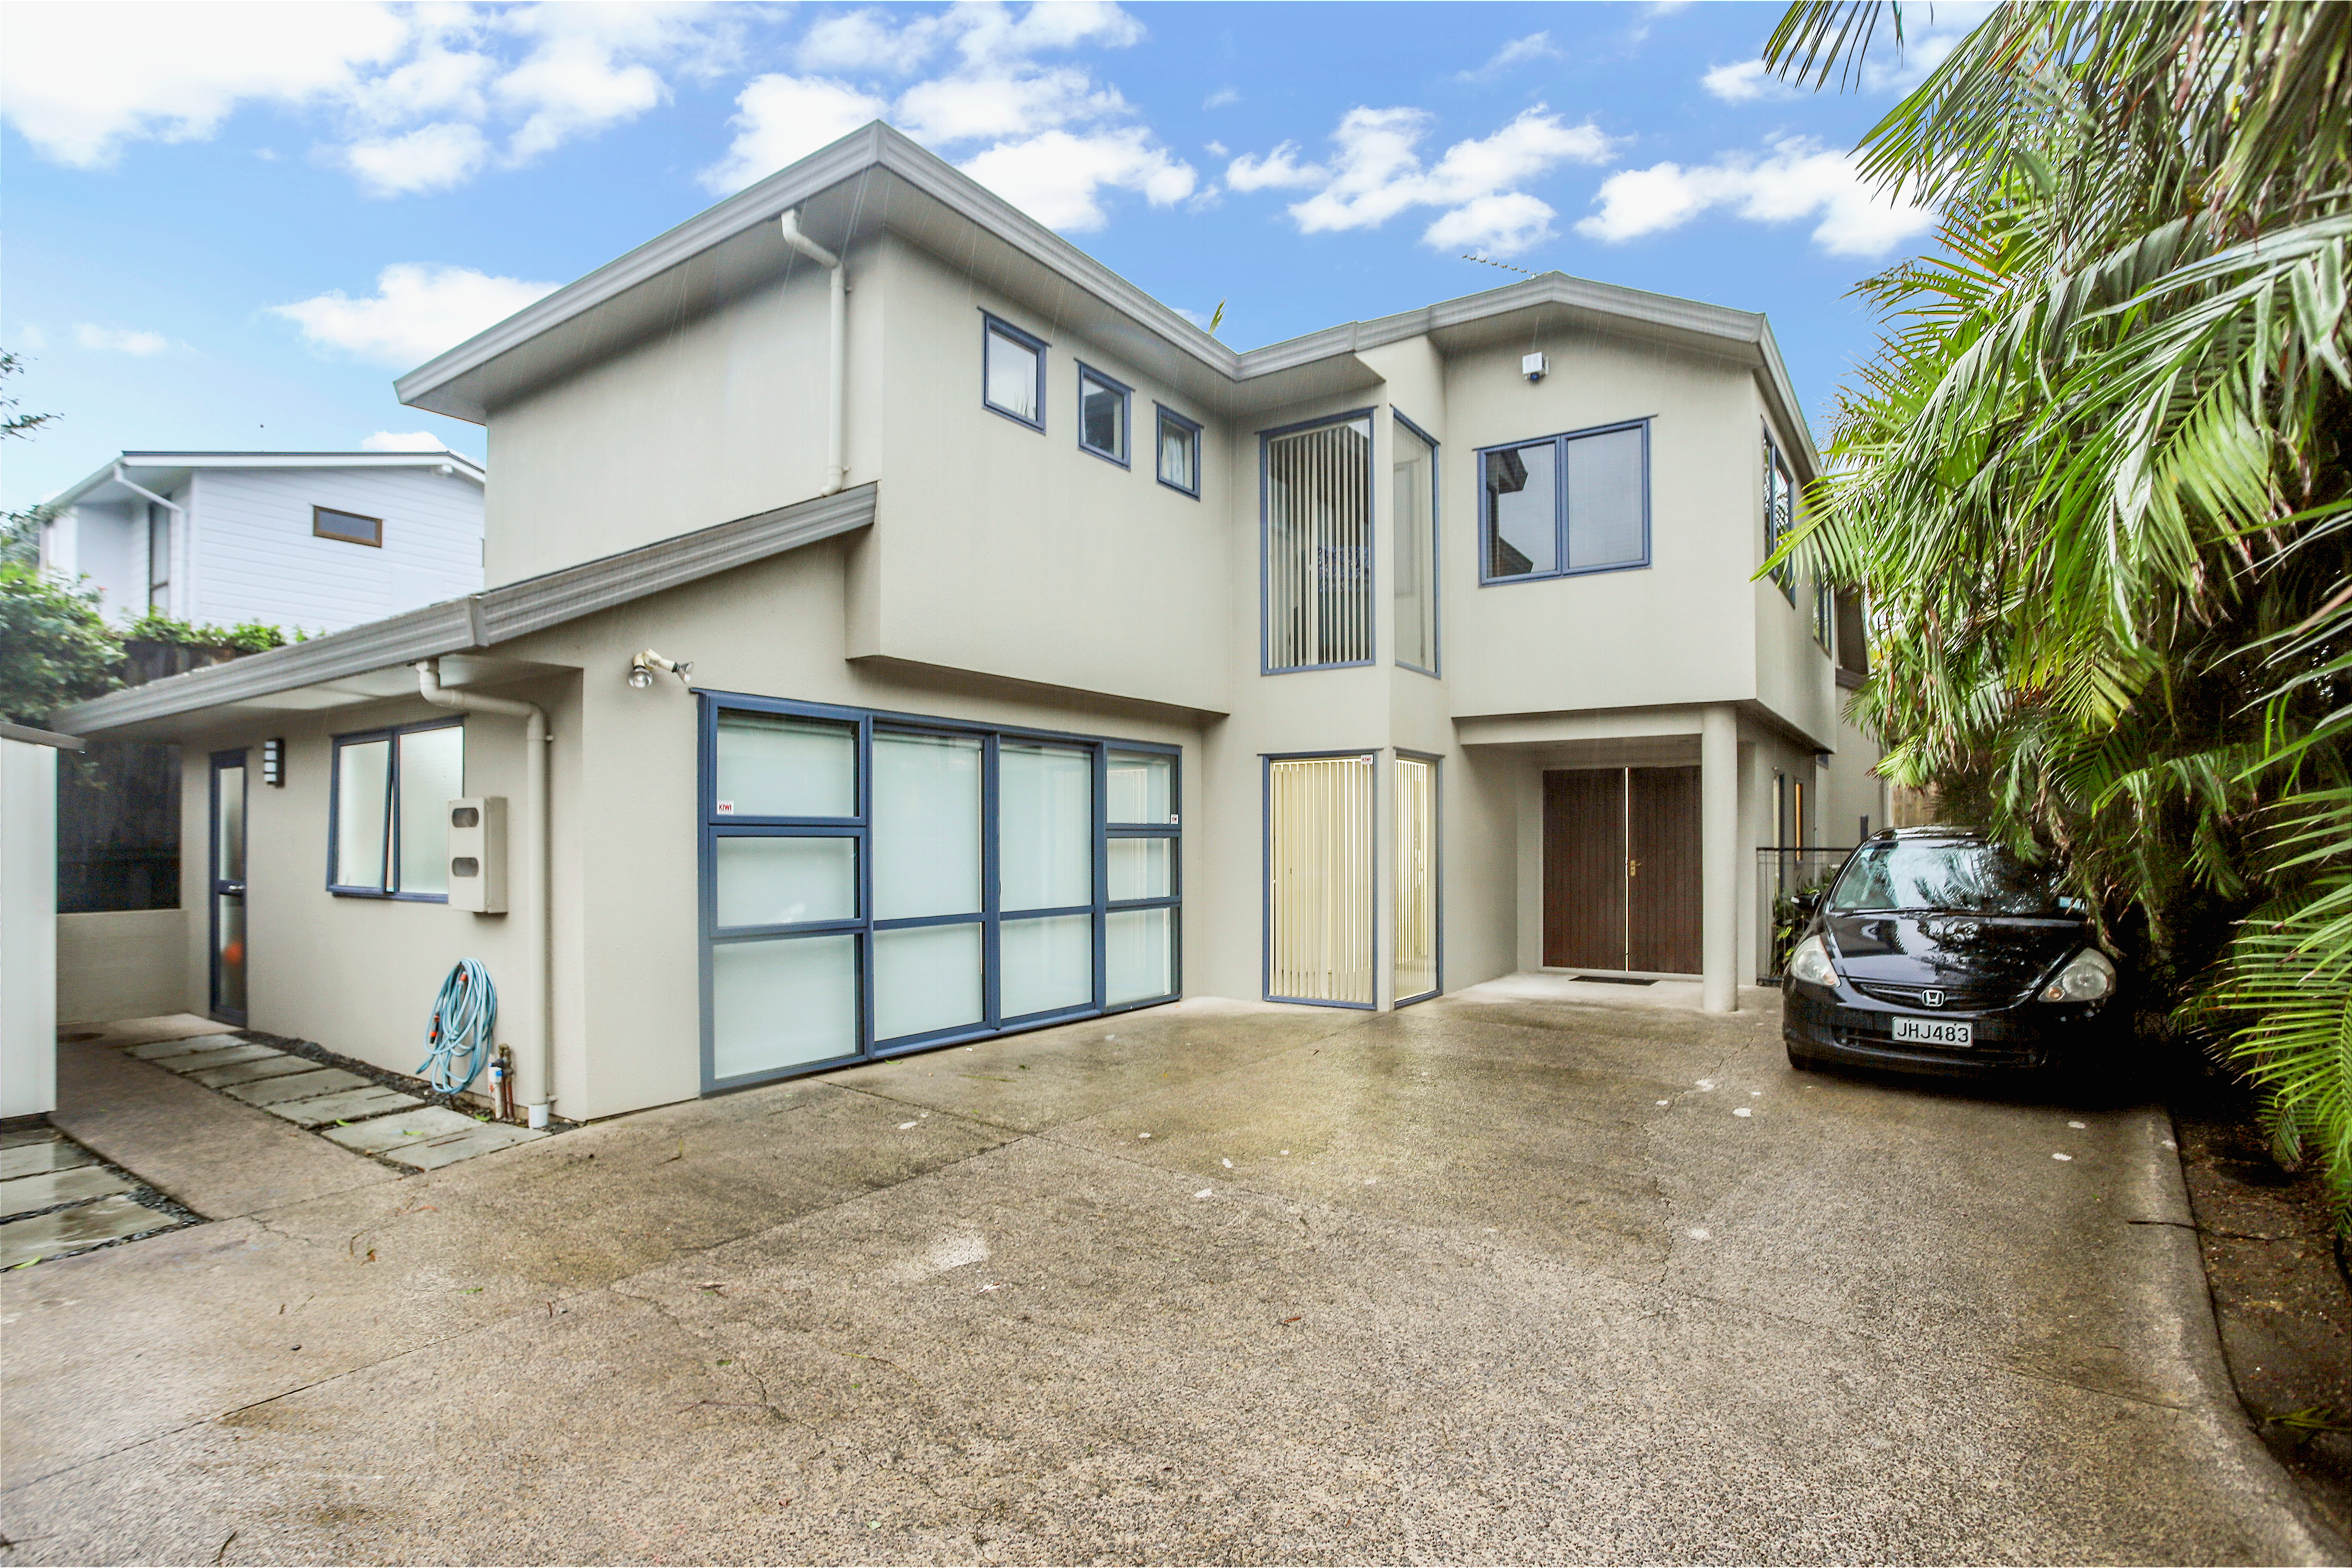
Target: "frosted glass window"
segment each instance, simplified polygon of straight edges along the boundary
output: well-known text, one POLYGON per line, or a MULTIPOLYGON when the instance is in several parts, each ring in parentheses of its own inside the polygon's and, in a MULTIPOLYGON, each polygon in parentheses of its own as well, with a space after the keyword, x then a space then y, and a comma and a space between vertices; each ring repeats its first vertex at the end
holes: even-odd
POLYGON ((1005 742, 1000 745, 998 794, 1000 908, 1009 910, 1070 907, 1090 903, 1093 896, 1093 764, 1088 752, 1005 742))
POLYGON ((711 949, 713 1077, 723 1079, 856 1054, 860 1048, 854 936, 843 934, 714 945, 711 949))
POLYGON ((1395 563, 1395 623, 1398 663, 1424 671, 1434 671, 1437 658, 1434 530, 1435 448, 1400 421, 1393 425, 1392 493, 1395 563))
POLYGON ((1173 839, 1151 837, 1148 838, 1112 838, 1108 841, 1108 900, 1115 902, 1172 896, 1173 839))
POLYGON ((404 733, 398 736, 398 890, 408 893, 446 895, 448 890, 448 807, 450 799, 463 795, 463 727, 458 725, 404 733))
POLYGON ((1093 995, 1093 918, 1089 913, 1005 921, 1001 927, 1000 1015, 1010 1018, 1055 1009, 1090 1005, 1093 995))
POLYGON ((981 910, 981 742, 972 738, 877 732, 873 745, 873 892, 876 919, 889 919, 974 912, 981 910))
POLYGON ((715 809, 721 816, 845 818, 856 816, 856 728, 852 724, 779 714, 723 710, 717 723, 715 809))
POLYGON ((982 1022, 982 927, 978 922, 883 930, 874 933, 876 1038, 889 1039, 982 1022))
POLYGON ((1167 825, 1175 810, 1172 799, 1174 760, 1167 756, 1111 752, 1108 760, 1108 821, 1116 824, 1167 825))
POLYGON ((1486 574, 1490 577, 1508 577, 1557 571, 1556 446, 1549 441, 1542 444, 1486 453, 1484 462, 1488 529, 1486 574))
POLYGON ((1043 346, 1016 337, 1001 324, 991 321, 986 330, 985 401, 992 407, 1024 422, 1043 428, 1043 346))
POLYGON ((246 835, 247 831, 246 770, 242 763, 217 768, 214 774, 217 796, 215 875, 221 881, 242 882, 246 880, 246 835))
POLYGON ((1128 460, 1129 395, 1127 389, 1091 372, 1081 372, 1079 382, 1080 444, 1089 450, 1124 465, 1128 460))
POLYGON ((381 740, 340 746, 336 755, 336 808, 334 886, 381 889, 384 881, 391 741, 381 740))
POLYGON ((845 837, 728 837, 716 840, 716 920, 720 927, 778 925, 856 918, 856 839, 845 837))
POLYGON ((1638 426, 1580 437, 1566 443, 1570 570, 1640 563, 1646 555, 1643 458, 1644 434, 1638 426))
POLYGON ((1106 918, 1106 1001, 1108 1005, 1168 995, 1174 992, 1172 943, 1174 910, 1166 908, 1111 912, 1106 918))

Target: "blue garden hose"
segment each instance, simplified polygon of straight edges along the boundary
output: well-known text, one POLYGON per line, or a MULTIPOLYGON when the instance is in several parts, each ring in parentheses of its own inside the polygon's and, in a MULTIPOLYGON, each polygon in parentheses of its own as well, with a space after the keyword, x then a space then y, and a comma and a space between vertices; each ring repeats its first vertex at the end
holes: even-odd
POLYGON ((426 1058, 416 1070, 427 1073, 436 1091, 446 1094, 461 1092, 469 1088, 490 1058, 498 1010, 496 990, 486 968, 479 962, 467 958, 454 967, 441 987, 428 1028, 426 1058), (471 1056, 461 1080, 457 1076, 457 1067, 466 1056, 471 1056))

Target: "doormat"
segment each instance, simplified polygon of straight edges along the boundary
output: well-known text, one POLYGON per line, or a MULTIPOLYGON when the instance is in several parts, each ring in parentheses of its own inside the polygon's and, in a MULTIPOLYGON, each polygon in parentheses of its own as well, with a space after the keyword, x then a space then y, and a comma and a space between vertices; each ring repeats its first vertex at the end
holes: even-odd
POLYGON ((1589 983, 1623 985, 1648 986, 1656 984, 1654 980, 1646 978, 1592 974, 1579 974, 1568 977, 1572 980, 1589 983))

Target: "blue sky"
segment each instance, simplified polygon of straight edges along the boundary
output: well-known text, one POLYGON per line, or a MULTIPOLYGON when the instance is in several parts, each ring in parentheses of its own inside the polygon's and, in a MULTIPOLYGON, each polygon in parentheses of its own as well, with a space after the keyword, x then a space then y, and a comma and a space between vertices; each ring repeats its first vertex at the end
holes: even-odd
POLYGON ((1462 252, 1767 312, 1821 437, 1837 385, 1875 335, 1846 292, 1856 279, 1927 245, 1932 215, 1887 204, 1855 182, 1847 152, 1979 12, 1947 4, 1855 92, 1791 93, 1753 65, 1780 8, 1769 5, 1051 4, 1037 5, 46 4, 0 7, 0 142, 9 214, 0 341, 30 363, 10 389, 59 423, 5 451, 0 503, 17 508, 59 489, 124 447, 341 448, 429 440, 479 456, 479 429, 398 405, 393 376, 869 118, 889 118, 1172 306, 1202 314, 1224 300, 1223 339, 1244 348, 1486 289, 1511 277, 1462 252))

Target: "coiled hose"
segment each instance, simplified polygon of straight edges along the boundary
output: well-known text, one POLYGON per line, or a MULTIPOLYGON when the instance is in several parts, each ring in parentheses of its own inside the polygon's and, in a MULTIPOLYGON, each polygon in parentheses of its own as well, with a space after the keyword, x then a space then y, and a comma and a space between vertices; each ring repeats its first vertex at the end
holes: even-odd
POLYGON ((427 1056, 417 1070, 428 1074, 436 1091, 446 1094, 461 1092, 470 1087, 490 1058, 498 1009, 496 990, 486 968, 476 960, 460 960, 445 981, 435 1004, 426 1038, 427 1056), (457 1076, 462 1057, 471 1056, 461 1079, 457 1076))

